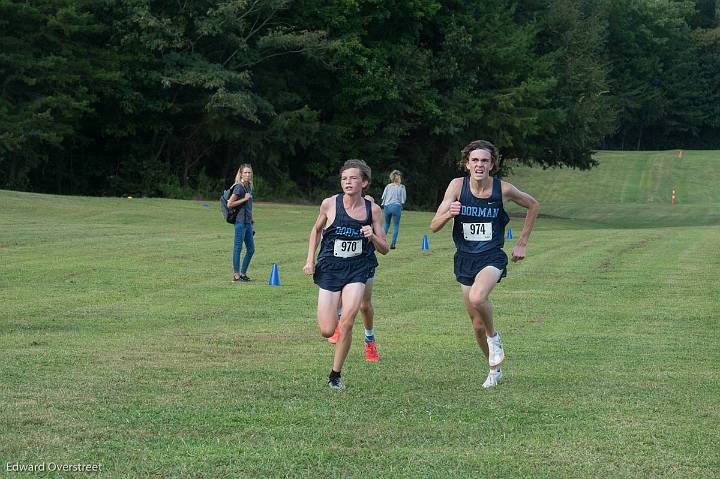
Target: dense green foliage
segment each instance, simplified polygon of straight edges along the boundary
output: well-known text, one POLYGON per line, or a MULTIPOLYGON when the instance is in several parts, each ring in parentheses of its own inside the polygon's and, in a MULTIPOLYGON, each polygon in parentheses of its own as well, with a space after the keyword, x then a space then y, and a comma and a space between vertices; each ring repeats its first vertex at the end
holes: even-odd
POLYGON ((455 169, 459 149, 471 139, 489 138, 500 146, 504 155, 528 164, 592 167, 592 150, 601 146, 637 149, 720 146, 720 38, 715 0, 597 0, 472 1, 402 0, 188 0, 183 2, 138 0, 0 0, 0 187, 62 193, 186 197, 214 195, 243 161, 255 165, 259 197, 316 198, 335 189, 337 166, 348 157, 366 158, 377 174, 372 193, 378 194, 389 169, 400 168, 412 186, 411 205, 433 207, 455 169))

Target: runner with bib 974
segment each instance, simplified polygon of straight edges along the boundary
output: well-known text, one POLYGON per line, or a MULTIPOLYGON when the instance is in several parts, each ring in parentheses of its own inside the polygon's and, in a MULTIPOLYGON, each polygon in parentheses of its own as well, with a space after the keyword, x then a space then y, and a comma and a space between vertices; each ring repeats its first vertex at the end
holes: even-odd
POLYGON ((488 299, 490 293, 507 273, 507 256, 502 249, 504 245, 504 230, 510 219, 502 206, 508 200, 528 209, 521 233, 512 252, 512 262, 522 260, 525 256, 527 243, 539 210, 539 204, 532 196, 519 190, 511 184, 490 175, 499 169, 499 154, 497 148, 488 141, 478 140, 470 143, 462 150, 459 166, 468 175, 451 181, 430 225, 432 232, 440 231, 449 220, 453 220, 453 239, 457 249, 454 259, 454 272, 461 287, 466 308, 471 320, 476 340, 489 362, 490 371, 482 387, 495 387, 502 377, 500 365, 505 358, 503 347, 493 323, 493 309, 488 299))

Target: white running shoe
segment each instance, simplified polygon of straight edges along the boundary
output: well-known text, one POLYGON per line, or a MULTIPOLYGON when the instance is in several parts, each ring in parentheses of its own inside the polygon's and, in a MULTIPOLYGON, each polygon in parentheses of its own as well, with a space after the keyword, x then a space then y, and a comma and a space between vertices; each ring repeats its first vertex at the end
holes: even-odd
POLYGON ((494 371, 491 370, 488 375, 485 381, 482 385, 483 388, 488 388, 496 386, 500 382, 502 378, 502 373, 501 369, 498 369, 494 371))
POLYGON ((505 358, 505 356, 499 333, 498 334, 497 330, 494 337, 487 337, 487 341, 489 349, 489 363, 490 367, 494 367, 502 363, 505 358))

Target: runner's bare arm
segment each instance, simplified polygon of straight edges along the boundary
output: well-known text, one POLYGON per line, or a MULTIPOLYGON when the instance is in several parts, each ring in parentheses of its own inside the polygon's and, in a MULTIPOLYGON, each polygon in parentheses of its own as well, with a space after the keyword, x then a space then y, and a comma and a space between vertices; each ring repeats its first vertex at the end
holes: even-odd
POLYGON ((310 232, 308 244, 308 251, 306 263, 303 268, 304 274, 309 275, 314 274, 314 268, 315 254, 321 238, 321 233, 327 222, 328 216, 328 211, 330 207, 330 199, 324 199, 320 207, 320 212, 310 232))
POLYGON ((514 262, 521 260, 525 257, 530 234, 534 226, 534 224, 539 212, 539 202, 530 195, 517 189, 514 185, 503 181, 502 186, 503 201, 509 200, 527 209, 527 212, 522 231, 512 252, 511 260, 514 262))
POLYGON ((461 205, 459 200, 463 179, 461 178, 454 178, 449 184, 444 197, 438 208, 436 213, 431 222, 430 227, 433 232, 436 232, 443 228, 448 221, 459 214, 461 205))
POLYGON ((364 226, 362 229, 363 233, 368 240, 372 242, 378 252, 384 255, 388 253, 389 249, 384 231, 382 220, 382 211, 380 207, 373 202, 372 205, 372 226, 364 226))

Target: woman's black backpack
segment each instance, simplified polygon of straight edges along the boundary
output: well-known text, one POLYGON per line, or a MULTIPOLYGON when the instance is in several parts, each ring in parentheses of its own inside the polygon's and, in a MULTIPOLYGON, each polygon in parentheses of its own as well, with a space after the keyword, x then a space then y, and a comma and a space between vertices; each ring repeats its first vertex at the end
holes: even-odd
POLYGON ((231 187, 223 191, 220 198, 220 209, 227 223, 234 224, 239 211, 239 207, 231 208, 227 208, 227 203, 232 194, 233 189, 236 184, 233 184, 231 187))

